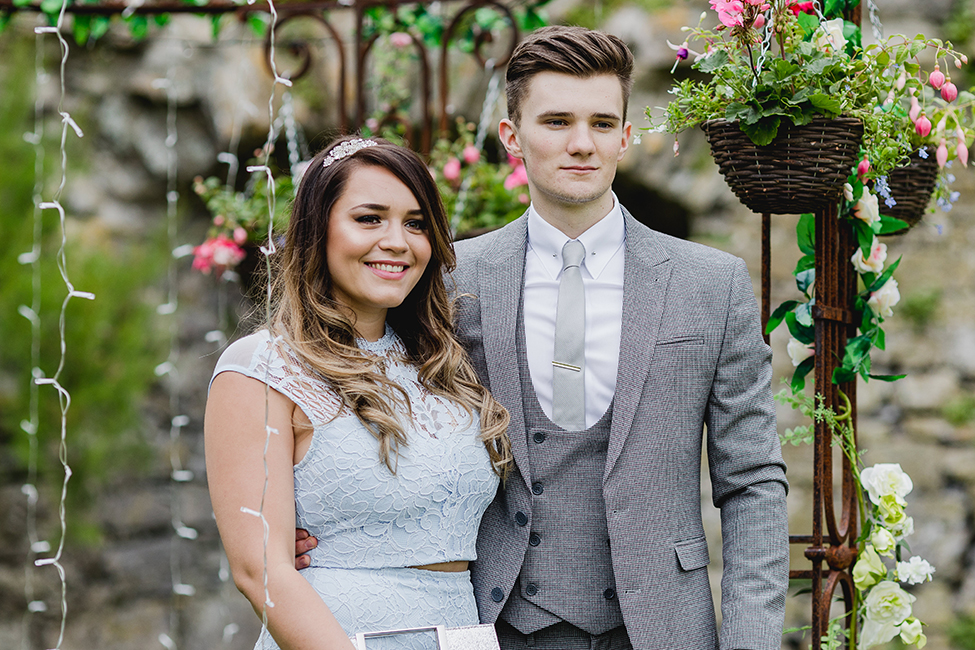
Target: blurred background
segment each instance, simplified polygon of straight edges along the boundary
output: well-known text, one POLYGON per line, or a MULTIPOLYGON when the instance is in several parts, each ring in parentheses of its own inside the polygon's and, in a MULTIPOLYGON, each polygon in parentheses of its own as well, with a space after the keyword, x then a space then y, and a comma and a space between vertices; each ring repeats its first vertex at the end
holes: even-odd
MULTIPOLYGON (((405 31, 379 10, 366 16, 366 36, 377 39, 361 76, 354 75, 354 13, 336 5, 325 15, 344 42, 339 47, 320 20, 292 20, 277 33, 279 74, 297 71, 305 61, 298 40, 307 39, 313 59, 291 88, 277 85, 265 61, 266 20, 173 15, 168 21, 133 17, 126 22, 84 17, 63 23, 69 46, 61 91, 59 40, 52 34, 34 35, 46 19, 33 11, 8 12, 0 39, 0 470, 0 649, 54 648, 61 633, 62 584, 55 566, 34 567, 34 559, 55 557, 61 544, 67 609, 62 647, 119 650, 154 648, 251 648, 261 625, 230 579, 211 513, 203 457, 202 423, 208 378, 224 345, 260 324, 261 256, 256 246, 268 233, 266 171, 247 172, 247 165, 266 164, 275 177, 277 226, 287 207, 292 178, 305 160, 343 130, 342 113, 356 120, 356 85, 362 83, 364 131, 399 138, 426 152, 460 232, 494 227, 522 213, 529 198, 520 171, 505 158, 494 133, 504 110, 503 78, 476 58, 502 57, 512 30, 505 18, 486 5, 466 16, 448 50, 441 50, 444 20, 453 10, 446 1, 404 16, 405 31), (438 67, 448 51, 446 100, 434 76, 431 105, 446 105, 446 137, 428 139, 410 126, 423 120, 418 41, 438 67), (85 134, 67 130, 62 191, 62 110, 85 134), (37 197, 64 205, 63 225, 56 209, 36 210, 37 197), (69 299, 59 260, 73 288, 96 296, 69 299), (65 393, 31 379, 56 376, 65 393), (72 468, 64 499, 64 462, 72 468)), ((887 326, 887 351, 874 353, 875 371, 908 375, 902 382, 859 385, 859 433, 866 463, 899 462, 915 481, 907 512, 916 520, 911 550, 936 566, 934 581, 914 588, 916 615, 926 622, 930 648, 975 649, 975 173, 957 165, 951 171, 959 197, 949 211, 935 208, 906 235, 885 238, 890 259, 904 258, 896 274, 902 298, 887 326)), ((666 105, 681 26, 697 24, 704 0, 552 0, 509 3, 522 30, 546 23, 573 23, 599 28, 624 38, 636 56, 636 79, 628 116, 641 136, 624 158, 614 188, 622 203, 651 227, 744 257, 759 288, 761 218, 741 206, 718 173, 701 132, 682 133, 677 158, 672 135, 647 133, 644 108, 666 105)), ((957 49, 974 54, 975 0, 879 0, 884 33, 950 38, 957 49)), ((772 217, 772 301, 799 297, 791 273, 800 254, 795 239, 796 216, 772 217)), ((791 533, 810 533, 812 450, 788 444, 791 533)), ((720 581, 720 523, 706 490, 702 498, 710 538, 714 587, 720 581)), ((809 598, 798 583, 788 601, 787 629, 809 625, 809 598)), ((772 335, 776 384, 793 373, 782 328, 772 335)), ((803 424, 798 412, 779 406, 779 430, 803 424)), ((808 647, 808 633, 786 632, 782 648, 808 647)), ((970 65, 951 73, 960 89, 973 85, 970 65)), ((809 566, 796 545, 792 568, 809 566)))

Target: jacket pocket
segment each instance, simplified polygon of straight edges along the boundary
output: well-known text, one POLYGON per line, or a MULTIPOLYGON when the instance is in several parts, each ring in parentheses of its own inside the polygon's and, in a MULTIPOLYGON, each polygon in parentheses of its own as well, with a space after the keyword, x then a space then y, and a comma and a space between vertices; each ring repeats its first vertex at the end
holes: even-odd
POLYGON ((697 346, 703 346, 705 343, 704 337, 700 336, 686 335, 688 336, 680 336, 668 339, 657 341, 656 345, 658 346, 680 345, 697 346))
POLYGON ((704 567, 709 564, 709 556, 707 540, 703 535, 692 539, 681 541, 675 543, 675 549, 680 566, 685 571, 690 571, 704 567))

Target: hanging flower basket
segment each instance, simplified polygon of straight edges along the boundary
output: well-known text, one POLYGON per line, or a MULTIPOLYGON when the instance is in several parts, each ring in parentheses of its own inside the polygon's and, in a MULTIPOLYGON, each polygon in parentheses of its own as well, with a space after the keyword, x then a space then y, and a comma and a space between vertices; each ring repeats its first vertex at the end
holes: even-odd
POLYGON ((856 162, 863 134, 863 125, 859 120, 851 118, 817 118, 802 127, 783 122, 776 137, 769 145, 756 146, 736 123, 725 120, 710 120, 702 125, 711 147, 713 157, 726 181, 740 201, 751 210, 758 213, 797 214, 817 211, 837 202, 842 192, 843 185, 856 162))
MULTIPOLYGON (((929 203, 936 184, 938 173, 937 161, 933 155, 929 155, 927 159, 920 157, 916 151, 911 156, 909 164, 893 169, 888 176, 887 181, 891 196, 897 204, 890 208, 881 207, 882 214, 905 221, 912 227, 920 222, 929 203)), ((890 234, 901 234, 908 231, 904 229, 890 234)))

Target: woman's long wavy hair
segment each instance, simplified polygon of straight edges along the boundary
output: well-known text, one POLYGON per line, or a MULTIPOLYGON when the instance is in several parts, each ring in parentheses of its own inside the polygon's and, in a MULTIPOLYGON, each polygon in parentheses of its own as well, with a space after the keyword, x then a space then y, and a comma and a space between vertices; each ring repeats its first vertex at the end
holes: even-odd
POLYGON ((331 211, 355 170, 368 165, 388 170, 411 189, 425 217, 432 254, 424 274, 402 304, 387 311, 387 321, 406 346, 407 361, 417 367, 419 380, 426 389, 459 403, 471 416, 479 412, 482 438, 497 474, 505 477, 512 458, 507 433, 508 413, 480 383, 466 353, 453 333, 453 307, 443 280, 443 273, 454 269, 456 261, 450 238, 448 219, 436 186, 425 163, 411 150, 380 140, 324 167, 322 162, 336 146, 353 138, 343 138, 313 157, 301 180, 292 207, 289 227, 272 286, 272 327, 308 367, 327 380, 342 400, 380 442, 380 457, 393 473, 399 448, 408 444, 399 411, 411 414, 408 396, 402 388, 385 377, 382 360, 357 348, 355 325, 349 310, 336 301, 328 269, 327 230, 331 211))

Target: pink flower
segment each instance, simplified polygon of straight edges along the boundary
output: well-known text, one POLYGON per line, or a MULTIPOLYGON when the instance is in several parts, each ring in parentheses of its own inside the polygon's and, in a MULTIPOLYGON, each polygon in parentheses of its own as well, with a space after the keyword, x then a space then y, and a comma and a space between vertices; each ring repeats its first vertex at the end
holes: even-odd
POLYGON ((522 193, 518 195, 517 200, 522 204, 528 205, 529 201, 529 197, 526 193, 522 193))
POLYGON ((443 167, 443 177, 449 181, 455 181, 460 177, 461 165, 460 160, 452 156, 443 167))
POLYGON ((959 139, 956 150, 957 157, 963 166, 967 167, 969 152, 964 139, 959 137, 959 139))
POLYGON ((469 164, 473 164, 477 163, 480 159, 481 154, 479 149, 473 145, 469 145, 464 148, 462 155, 465 162, 469 164))
POLYGON ((931 86, 936 89, 940 89, 945 81, 945 76, 940 70, 939 65, 935 64, 934 71, 930 73, 928 82, 931 86))
POLYGON ((760 29, 765 25, 766 21, 765 16, 760 13, 755 16, 753 23, 753 27, 756 29, 760 29))
POLYGON ((214 268, 220 271, 234 267, 244 259, 247 254, 240 247, 224 234, 220 234, 216 237, 208 239, 202 244, 194 248, 194 258, 192 267, 208 275, 214 268))
POLYGON ((402 32, 395 32, 389 35, 389 40, 390 44, 397 48, 401 48, 409 46, 412 42, 412 38, 408 33, 402 32))
POLYGON ((943 168, 947 161, 948 153, 945 138, 942 138, 940 143, 936 151, 936 158, 939 168, 943 168))
POLYGON ((528 182, 527 172, 525 168, 524 164, 519 164, 514 169, 506 178, 503 185, 505 189, 510 190, 527 184, 528 182))
POLYGON ((916 96, 911 96, 911 107, 909 111, 909 117, 912 122, 916 122, 921 111, 921 108, 918 100, 916 96))
POLYGON ((246 230, 242 227, 236 227, 233 232, 233 239, 236 244, 242 245, 246 242, 248 238, 248 234, 246 230))
POLYGON ((863 158, 859 163, 857 169, 858 176, 862 178, 866 174, 867 174, 870 168, 870 162, 865 154, 863 158))
POLYGON ((378 119, 374 118, 368 118, 365 123, 365 126, 369 129, 374 132, 378 130, 380 123, 378 119))
POLYGON ((930 134, 932 126, 930 120, 922 113, 915 122, 915 131, 922 137, 926 137, 930 134))
POLYGON ((738 27, 743 26, 743 17, 744 5, 741 0, 710 0, 711 7, 718 13, 719 21, 727 27, 738 27))
POLYGON ((214 216, 213 221, 214 225, 218 226, 222 226, 225 222, 226 220, 224 216, 220 214, 214 216))
POLYGON ((789 8, 793 13, 794 15, 798 16, 799 13, 814 14, 815 12, 814 4, 811 0, 806 2, 799 2, 792 4, 789 8))
POLYGON ((887 255, 887 248, 886 244, 880 243, 875 235, 870 250, 869 256, 865 259, 859 246, 851 259, 853 265, 859 273, 871 273, 878 274, 882 272, 887 255))
POLYGON ((942 86, 940 91, 942 97, 945 101, 949 103, 953 101, 957 98, 958 92, 956 85, 949 80, 942 86))

